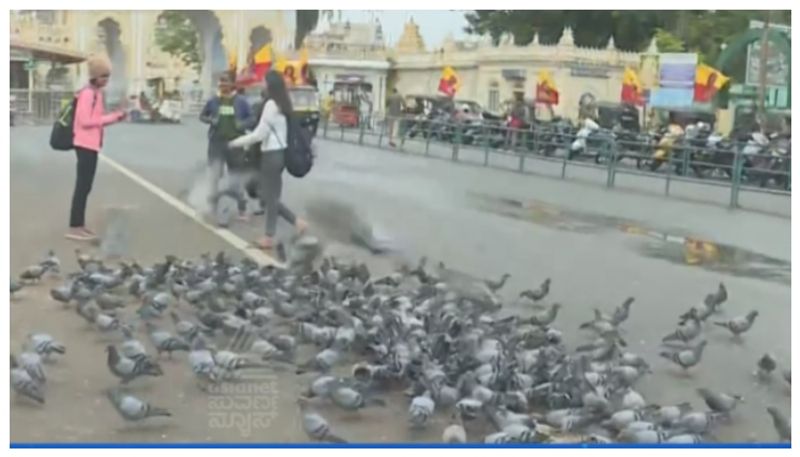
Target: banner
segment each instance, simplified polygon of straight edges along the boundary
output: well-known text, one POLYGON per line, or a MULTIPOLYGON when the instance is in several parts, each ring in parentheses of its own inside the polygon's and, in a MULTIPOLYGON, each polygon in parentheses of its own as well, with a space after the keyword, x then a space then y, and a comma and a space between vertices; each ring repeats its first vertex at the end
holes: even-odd
POLYGON ((660 53, 659 58, 659 70, 658 87, 651 90, 648 103, 655 108, 678 108, 689 107, 693 104, 697 62, 698 62, 697 53, 660 53))
POLYGON ((707 103, 711 101, 716 93, 731 79, 716 69, 705 64, 701 64, 697 68, 695 79, 694 96, 694 101, 700 103, 707 103))
POLYGON ((621 97, 622 102, 640 106, 644 104, 644 97, 642 85, 639 80, 639 77, 636 71, 632 67, 627 67, 623 75, 623 80, 622 84, 621 97))

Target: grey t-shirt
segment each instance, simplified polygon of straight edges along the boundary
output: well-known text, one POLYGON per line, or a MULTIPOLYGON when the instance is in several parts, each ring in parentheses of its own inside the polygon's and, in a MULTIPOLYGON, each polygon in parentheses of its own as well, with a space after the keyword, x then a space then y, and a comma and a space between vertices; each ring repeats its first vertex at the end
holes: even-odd
POLYGON ((402 97, 398 94, 394 94, 389 97, 389 102, 388 111, 390 116, 398 116, 402 114, 402 105, 403 101, 402 97))

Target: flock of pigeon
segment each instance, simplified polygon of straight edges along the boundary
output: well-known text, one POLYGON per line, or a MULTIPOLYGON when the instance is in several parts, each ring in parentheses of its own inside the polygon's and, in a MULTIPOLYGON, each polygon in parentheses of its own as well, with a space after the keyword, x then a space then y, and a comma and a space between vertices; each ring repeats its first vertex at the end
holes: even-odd
MULTIPOLYGON (((347 442, 315 408, 322 401, 347 411, 388 406, 379 396, 390 390, 402 390, 408 400, 407 420, 411 430, 432 427, 435 414, 450 419, 441 436, 445 443, 483 442, 496 443, 557 441, 560 434, 579 436, 584 443, 697 443, 712 439, 715 428, 731 420, 742 396, 704 388, 696 389, 708 410, 693 410, 689 404, 659 405, 648 402, 635 389, 637 381, 651 372, 649 362, 627 349, 622 324, 628 319, 634 299, 630 298, 610 314, 595 309, 593 319, 579 326, 596 339, 569 352, 554 325, 560 304, 540 305, 550 292, 551 280, 520 294, 521 313, 501 317, 502 302, 497 294, 509 277, 487 282, 445 267, 428 268, 424 257, 416 267, 403 267, 386 277, 373 277, 365 264, 347 263, 322 255, 294 256, 287 267, 261 266, 250 260, 232 261, 223 253, 186 261, 172 256, 147 268, 133 262, 110 267, 100 260, 76 250, 79 271, 65 276, 66 282, 49 290, 52 299, 70 307, 99 332, 120 338, 106 347, 108 369, 120 382, 106 391, 109 402, 127 422, 172 415, 125 390, 127 385, 143 377, 164 375, 159 361, 182 351, 200 389, 240 381, 243 370, 270 370, 290 367, 297 376, 312 375, 307 391, 297 401, 305 434, 313 441, 347 442), (302 361, 297 353, 300 346, 315 348, 316 355, 302 361), (149 345, 136 339, 145 334, 149 345)), ((700 364, 707 342, 702 337, 708 321, 728 298, 723 284, 700 305, 681 315, 676 330, 663 338, 662 357, 687 372, 700 364)), ((11 355, 11 388, 20 396, 44 405, 46 378, 45 361, 67 355, 65 346, 44 333, 30 333, 21 354, 11 355)), ((11 295, 52 273, 59 274, 61 263, 51 250, 43 261, 26 269, 11 285, 11 295)), ((747 315, 713 323, 739 338, 751 328, 759 312, 753 311, 747 315)), ((779 440, 790 440, 790 421, 776 407, 767 408, 779 440)), ((757 363, 759 377, 771 377, 778 364, 766 353, 757 363)), ((782 369, 785 382, 790 383, 790 371, 782 369)))

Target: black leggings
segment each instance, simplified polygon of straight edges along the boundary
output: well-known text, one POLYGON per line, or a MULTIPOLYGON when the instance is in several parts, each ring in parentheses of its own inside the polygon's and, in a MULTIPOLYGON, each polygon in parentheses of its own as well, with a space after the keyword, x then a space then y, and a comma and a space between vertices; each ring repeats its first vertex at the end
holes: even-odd
POLYGON ((88 196, 92 188, 97 166, 98 156, 98 152, 86 149, 77 146, 75 150, 77 159, 76 182, 72 199, 70 217, 70 228, 84 227, 85 223, 85 214, 88 196))

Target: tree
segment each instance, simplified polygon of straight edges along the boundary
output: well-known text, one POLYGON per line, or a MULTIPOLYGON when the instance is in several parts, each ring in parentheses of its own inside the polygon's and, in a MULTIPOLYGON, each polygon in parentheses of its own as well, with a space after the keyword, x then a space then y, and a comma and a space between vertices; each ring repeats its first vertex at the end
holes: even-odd
POLYGON ((296 30, 294 43, 295 49, 300 49, 306 36, 316 27, 319 17, 320 10, 297 10, 296 15, 296 30))
POLYGON ((158 25, 156 29, 155 37, 156 43, 160 49, 170 55, 181 59, 183 63, 199 72, 201 65, 201 60, 198 31, 190 19, 182 11, 165 11, 160 15, 158 25))
MULTIPOLYGON (((571 27, 576 45, 584 47, 601 47, 606 45, 610 37, 614 37, 615 46, 619 49, 633 51, 643 51, 658 30, 662 31, 659 39, 672 49, 677 49, 678 41, 683 42, 682 51, 698 53, 701 61, 713 63, 719 55, 722 44, 728 42, 747 29, 750 20, 764 18, 764 12, 735 10, 723 11, 643 11, 631 10, 619 11, 497 10, 472 11, 465 15, 468 25, 465 29, 470 34, 489 34, 496 44, 504 33, 512 33, 516 45, 526 45, 532 41, 534 34, 538 34, 538 41, 543 44, 554 44, 558 42, 565 26, 571 27)), ((790 23, 791 11, 776 11, 773 17, 777 23, 790 23)))
POLYGON ((685 46, 682 40, 670 32, 664 29, 658 28, 655 33, 657 47, 659 52, 668 52, 666 53, 674 52, 676 53, 685 51, 685 46))

